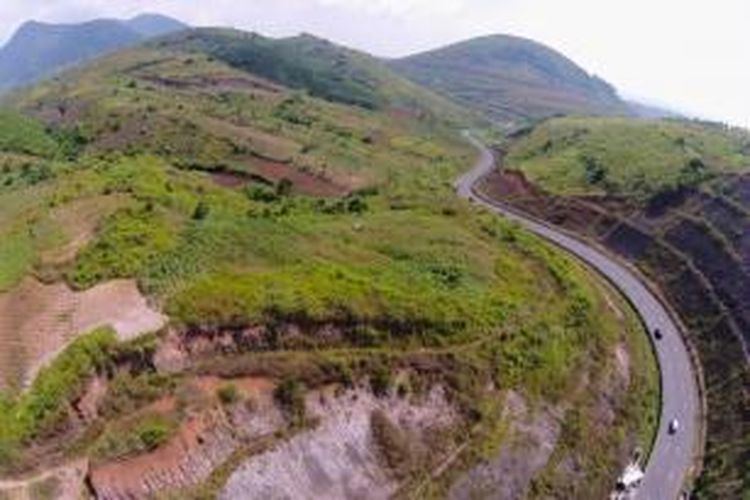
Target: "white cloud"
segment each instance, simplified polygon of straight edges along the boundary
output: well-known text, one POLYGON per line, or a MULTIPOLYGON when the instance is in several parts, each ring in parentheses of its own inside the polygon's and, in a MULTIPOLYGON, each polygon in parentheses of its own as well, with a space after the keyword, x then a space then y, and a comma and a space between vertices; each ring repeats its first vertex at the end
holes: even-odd
POLYGON ((626 94, 649 98, 716 119, 750 126, 750 31, 746 27, 750 14, 750 3, 746 0, 645 0, 613 1, 591 0, 247 0, 17 0, 1 0, 0 5, 0 36, 9 34, 21 21, 31 18, 53 21, 71 21, 100 16, 130 16, 142 11, 159 11, 198 25, 228 25, 278 36, 307 31, 381 55, 396 56, 483 34, 503 32, 528 36, 554 47, 616 85, 626 94))

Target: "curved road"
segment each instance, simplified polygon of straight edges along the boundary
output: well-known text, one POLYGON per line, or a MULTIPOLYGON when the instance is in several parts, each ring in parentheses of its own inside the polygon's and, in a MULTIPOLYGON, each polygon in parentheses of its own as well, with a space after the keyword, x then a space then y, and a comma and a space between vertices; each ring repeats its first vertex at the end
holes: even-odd
POLYGON ((658 327, 663 334, 663 339, 654 342, 661 374, 662 398, 662 410, 657 438, 645 471, 645 477, 636 497, 641 500, 673 500, 680 497, 684 483, 690 472, 699 449, 700 402, 697 379, 693 372, 690 356, 677 327, 663 305, 633 273, 615 260, 581 241, 506 206, 478 195, 474 188, 475 184, 495 167, 495 160, 491 152, 481 143, 467 134, 467 138, 479 149, 481 154, 474 168, 458 180, 455 185, 458 195, 515 221, 527 229, 565 249, 587 263, 615 284, 631 302, 651 333, 658 327), (669 421, 679 419, 680 429, 675 435, 668 435, 669 421))

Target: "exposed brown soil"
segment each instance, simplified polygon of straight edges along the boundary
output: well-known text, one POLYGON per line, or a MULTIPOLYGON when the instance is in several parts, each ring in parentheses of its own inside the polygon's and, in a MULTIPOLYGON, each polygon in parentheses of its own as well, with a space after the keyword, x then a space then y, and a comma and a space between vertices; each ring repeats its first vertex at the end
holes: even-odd
POLYGON ((245 186, 253 180, 250 176, 244 173, 234 172, 212 172, 210 175, 211 179, 219 186, 230 188, 240 188, 245 186))
POLYGON ((188 486, 207 478, 213 469, 227 459, 235 448, 231 432, 221 413, 214 411, 189 418, 181 427, 177 435, 170 442, 151 453, 122 461, 93 467, 90 474, 90 483, 100 499, 144 498, 169 489, 188 486))
POLYGON ((211 179, 220 186, 230 188, 238 188, 246 186, 249 182, 261 182, 272 184, 286 179, 292 182, 292 192, 316 196, 343 196, 350 190, 325 176, 300 169, 290 164, 264 159, 255 159, 247 163, 249 172, 239 171, 222 171, 210 173, 211 179))
POLYGON ((303 171, 292 165, 283 163, 265 160, 251 162, 250 169, 265 178, 275 181, 279 181, 282 179, 289 179, 293 184, 293 191, 295 192, 317 196, 340 196, 347 193, 347 188, 336 184, 325 176, 303 171))
MULTIPOLYGON (((195 411, 184 420, 177 433, 168 443, 149 453, 119 461, 93 466, 90 475, 90 482, 99 499, 138 498, 150 497, 157 494, 198 485, 203 481, 241 446, 268 436, 283 426, 283 419, 273 402, 272 393, 274 384, 266 379, 246 378, 227 381, 213 377, 199 377, 189 382, 195 391, 194 397, 216 401, 216 391, 221 385, 230 382, 236 386, 242 395, 243 401, 227 408, 214 405, 204 410, 195 411)), ((154 410, 153 404, 148 410, 154 410)))
POLYGON ((11 500, 38 500, 49 499, 73 500, 87 497, 84 485, 84 479, 88 471, 88 464, 86 460, 80 460, 72 463, 23 480, 0 480, 0 498, 11 500))
POLYGON ((180 78, 169 78, 147 75, 138 78, 149 83, 170 88, 182 90, 190 89, 216 91, 262 91, 275 94, 283 91, 283 88, 266 80, 255 77, 223 76, 219 75, 213 76, 200 76, 180 78))
POLYGON ((13 289, 0 295, 0 387, 6 388, 29 382, 40 367, 51 360, 74 338, 99 326, 110 325, 115 329, 121 339, 130 339, 140 334, 157 330, 165 324, 165 318, 149 306, 133 281, 119 280, 103 284, 82 292, 74 292, 64 284, 44 285, 33 279, 27 278, 13 289))

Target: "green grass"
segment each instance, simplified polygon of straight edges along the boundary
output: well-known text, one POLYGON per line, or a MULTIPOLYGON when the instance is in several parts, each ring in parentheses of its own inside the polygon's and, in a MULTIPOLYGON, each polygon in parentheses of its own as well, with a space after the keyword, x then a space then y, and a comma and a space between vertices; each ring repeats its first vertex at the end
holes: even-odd
POLYGON ((606 193, 630 196, 645 200, 659 193, 685 186, 693 186, 719 173, 737 171, 750 165, 750 136, 744 132, 706 123, 671 120, 655 121, 615 118, 561 118, 547 121, 537 126, 526 136, 511 144, 507 162, 508 166, 523 170, 531 179, 552 192, 565 194, 606 193))
POLYGON ((130 277, 138 274, 146 264, 148 259, 171 249, 175 244, 176 235, 172 225, 157 213, 147 209, 141 210, 126 209, 116 213, 108 219, 100 232, 96 243, 85 249, 78 257, 75 265, 68 278, 77 288, 86 288, 100 282, 112 279, 130 277))
POLYGON ((59 144, 45 129, 44 125, 28 117, 13 110, 2 108, 0 112, 0 150, 27 154, 47 158, 54 156, 59 150, 59 144))
POLYGON ((18 282, 20 278, 26 274, 31 266, 34 253, 31 239, 24 227, 9 234, 3 235, 0 241, 0 291, 6 290, 18 282))

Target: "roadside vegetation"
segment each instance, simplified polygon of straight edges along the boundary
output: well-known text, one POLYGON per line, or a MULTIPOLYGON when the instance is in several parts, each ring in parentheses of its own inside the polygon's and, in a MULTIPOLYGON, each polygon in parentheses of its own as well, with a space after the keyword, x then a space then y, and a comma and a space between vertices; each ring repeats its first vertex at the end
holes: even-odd
POLYGON ((512 143, 508 160, 508 165, 523 171, 535 182, 554 193, 565 194, 606 194, 627 196, 646 202, 661 193, 697 186, 701 183, 722 173, 736 172, 750 163, 750 134, 739 129, 733 130, 723 125, 679 120, 648 121, 622 118, 560 118, 547 121, 529 131, 527 135, 512 143))

